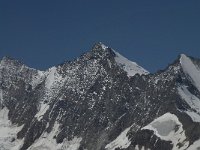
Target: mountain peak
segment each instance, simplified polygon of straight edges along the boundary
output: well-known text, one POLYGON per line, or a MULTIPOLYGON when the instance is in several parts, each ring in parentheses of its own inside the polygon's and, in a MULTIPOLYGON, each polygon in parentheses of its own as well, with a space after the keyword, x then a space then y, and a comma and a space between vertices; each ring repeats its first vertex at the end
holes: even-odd
POLYGON ((180 60, 185 58, 188 57, 187 55, 182 53, 183 54, 180 54, 179 58, 180 56, 180 60))
POLYGON ((116 51, 102 43, 103 42, 99 42, 95 44, 94 45, 92 49, 92 53, 93 51, 94 55, 102 58, 112 58, 117 64, 121 68, 126 72, 127 72, 128 77, 133 76, 138 73, 138 74, 142 75, 143 74, 148 74, 149 72, 144 69, 136 63, 129 60, 116 51))
POLYGON ((191 58, 184 54, 180 54, 179 59, 181 65, 185 65, 184 64, 189 62, 187 61, 191 61, 191 58))
POLYGON ((1 59, 0 64, 3 65, 13 64, 18 65, 23 65, 23 63, 18 60, 13 58, 9 56, 5 56, 1 59))
POLYGON ((100 58, 106 58, 106 59, 111 57, 115 57, 115 54, 113 50, 107 46, 102 43, 103 42, 97 42, 99 43, 95 43, 92 48, 91 52, 93 56, 100 58))
POLYGON ((139 75, 145 74, 149 74, 149 72, 140 66, 135 62, 133 62, 129 60, 128 59, 117 52, 113 50, 116 56, 115 59, 116 63, 120 66, 126 71, 128 76, 134 76, 136 74, 141 74, 139 75))
POLYGON ((93 49, 100 49, 105 50, 109 47, 107 46, 101 42, 98 42, 94 44, 93 49))
POLYGON ((192 82, 196 87, 200 92, 200 69, 198 67, 191 58, 186 56, 187 55, 181 54, 180 63, 185 74, 187 74, 192 82))
POLYGON ((2 59, 2 61, 17 61, 15 59, 9 56, 4 56, 2 59))

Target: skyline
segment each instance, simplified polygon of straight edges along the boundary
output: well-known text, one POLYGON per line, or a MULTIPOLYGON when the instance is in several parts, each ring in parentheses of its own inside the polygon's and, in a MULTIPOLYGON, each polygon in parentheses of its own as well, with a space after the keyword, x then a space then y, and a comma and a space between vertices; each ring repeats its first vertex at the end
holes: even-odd
POLYGON ((82 0, 66 1, 62 0, 58 2, 52 0, 46 1, 27 1, 23 0, 17 1, 9 0, 11 1, 1 1, 0 4, 0 58, 4 56, 10 56, 23 62, 30 67, 43 70, 67 60, 71 60, 90 50, 94 43, 101 42, 117 51, 128 59, 137 63, 148 71, 153 72, 164 68, 175 60, 182 53, 193 57, 200 58, 200 44, 199 40, 200 32, 200 21, 199 17, 200 11, 200 2, 195 0, 190 1, 184 0, 161 2, 157 0, 151 1, 144 0, 139 2, 130 0, 122 2, 112 0, 108 1, 104 0, 95 2, 90 0, 80 1, 82 0))
MULTIPOLYGON (((43 71, 47 70, 52 67, 62 64, 65 62, 76 60, 77 58, 82 57, 80 56, 90 51, 94 45, 99 43, 109 48, 112 48, 108 46, 101 42, 96 42, 98 43, 94 43, 94 44, 91 48, 90 50, 84 52, 77 57, 73 58, 69 60, 64 60, 61 62, 57 64, 55 64, 51 66, 48 68, 42 70, 38 69, 38 70, 43 71)), ((177 58, 182 56, 180 55, 184 55, 195 58, 200 59, 200 58, 193 56, 188 55, 184 53, 180 53, 172 62, 168 63, 168 65, 167 65, 163 68, 161 68, 155 71, 156 72, 151 72, 136 62, 134 63, 136 63, 146 70, 150 72, 151 73, 155 73, 159 71, 159 70, 163 70, 169 66, 169 65, 174 64, 172 63, 178 59, 180 58, 177 58)), ((18 61, 31 68, 36 69, 38 68, 34 68, 32 67, 27 65, 26 63, 19 59, 13 58, 15 57, 10 56, 6 55, 8 56, 3 56, 3 58, 0 58, 0 62, 4 57, 8 57, 9 59, 13 59, 18 61)), ((119 51, 115 51, 113 48, 114 52, 118 52, 119 51)), ((123 57, 125 56, 123 55, 122 55, 123 57)), ((131 59, 130 61, 132 61, 131 59)))

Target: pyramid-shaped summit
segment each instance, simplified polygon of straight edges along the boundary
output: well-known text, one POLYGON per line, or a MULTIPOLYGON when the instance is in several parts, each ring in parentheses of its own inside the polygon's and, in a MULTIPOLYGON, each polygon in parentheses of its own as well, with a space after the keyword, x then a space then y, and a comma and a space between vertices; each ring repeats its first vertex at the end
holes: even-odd
POLYGON ((135 62, 133 62, 129 60, 116 51, 102 43, 103 42, 98 42, 100 43, 97 43, 93 46, 92 51, 96 53, 97 53, 103 57, 104 56, 110 56, 114 57, 115 63, 117 63, 120 67, 121 68, 126 72, 129 77, 134 76, 136 74, 140 74, 140 75, 144 74, 148 74, 149 72, 140 66, 135 62))

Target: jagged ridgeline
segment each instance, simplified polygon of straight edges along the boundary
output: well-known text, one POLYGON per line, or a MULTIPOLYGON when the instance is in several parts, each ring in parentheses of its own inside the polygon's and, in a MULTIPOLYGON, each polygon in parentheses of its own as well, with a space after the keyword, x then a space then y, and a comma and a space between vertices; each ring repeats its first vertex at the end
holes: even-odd
POLYGON ((52 67, 45 71, 40 71, 28 67, 17 60, 5 56, 0 63, 0 150, 107 150, 194 150, 200 148, 200 60, 183 54, 164 70, 151 74, 136 63, 128 60, 112 49, 100 43, 96 43, 92 49, 73 61, 68 62, 52 67))

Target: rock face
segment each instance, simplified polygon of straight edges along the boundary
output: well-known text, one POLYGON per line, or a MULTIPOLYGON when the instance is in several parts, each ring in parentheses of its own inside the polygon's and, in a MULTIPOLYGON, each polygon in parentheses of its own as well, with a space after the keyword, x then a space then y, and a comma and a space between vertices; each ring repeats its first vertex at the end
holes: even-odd
POLYGON ((144 69, 135 63, 128 60, 110 48, 98 42, 91 50, 73 61, 67 62, 51 68, 45 71, 39 71, 28 67, 16 60, 6 57, 3 58, 0 63, 0 149, 3 150, 102 150, 138 150, 142 149, 159 150, 175 150, 196 149, 200 148, 200 60, 182 54, 170 65, 165 69, 154 74, 150 74, 144 69))

